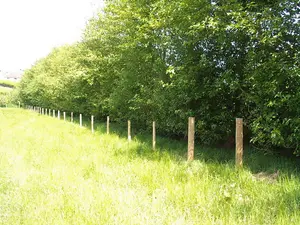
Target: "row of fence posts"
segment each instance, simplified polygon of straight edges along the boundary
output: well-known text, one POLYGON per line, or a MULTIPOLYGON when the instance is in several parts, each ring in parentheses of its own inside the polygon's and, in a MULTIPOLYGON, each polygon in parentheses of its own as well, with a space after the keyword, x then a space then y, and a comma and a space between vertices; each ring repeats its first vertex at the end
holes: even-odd
MULTIPOLYGON (((236 147, 235 145, 236 151, 235 158, 236 166, 240 168, 243 166, 243 119, 239 118, 236 118, 236 130, 235 141, 236 147)), ((194 161, 195 143, 195 117, 188 117, 188 144, 187 161, 194 161)), ((37 107, 27 106, 27 108, 39 113, 39 114, 51 116, 51 111, 54 118, 56 117, 55 110, 40 108, 42 107, 37 107)), ((155 121, 153 121, 152 128, 152 147, 154 151, 156 148, 156 132, 155 121)), ((131 142, 131 122, 132 121, 128 120, 128 141, 131 142)), ((94 134, 94 117, 92 114, 91 119, 91 130, 94 134)), ((110 119, 107 115, 107 122, 106 126, 107 134, 109 134, 109 127, 110 119)), ((79 114, 79 124, 82 128, 82 114, 79 114)), ((66 112, 63 112, 63 118, 66 122, 66 112)), ((70 119, 72 123, 74 120, 72 111, 70 119)), ((60 119, 60 112, 58 109, 57 114, 58 119, 60 119)))

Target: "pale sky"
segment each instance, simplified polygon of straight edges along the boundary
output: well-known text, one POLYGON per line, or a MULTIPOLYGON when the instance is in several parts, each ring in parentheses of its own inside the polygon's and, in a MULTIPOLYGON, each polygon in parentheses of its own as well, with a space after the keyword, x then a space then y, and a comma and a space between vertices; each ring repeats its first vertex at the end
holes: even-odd
POLYGON ((36 60, 49 54, 52 48, 66 44, 71 44, 81 39, 82 32, 88 19, 92 17, 99 7, 103 7, 103 0, 0 0, 0 70, 5 71, 17 71, 29 68, 36 60))

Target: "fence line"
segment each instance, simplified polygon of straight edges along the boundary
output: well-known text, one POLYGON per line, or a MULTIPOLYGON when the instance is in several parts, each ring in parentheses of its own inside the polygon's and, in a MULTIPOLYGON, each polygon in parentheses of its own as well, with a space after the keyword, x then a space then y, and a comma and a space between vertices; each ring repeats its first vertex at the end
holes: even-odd
MULTIPOLYGON (((235 141, 236 145, 235 150, 236 151, 235 160, 237 168, 243 168, 243 118, 236 118, 236 130, 235 141)), ((195 117, 188 117, 188 136, 187 159, 189 161, 193 161, 195 153, 194 154, 195 148, 195 117)), ((48 116, 51 116, 51 109, 45 109, 40 107, 32 106, 28 106, 24 108, 26 108, 33 111, 43 115, 47 115, 47 111, 49 112, 48 116)), ((156 124, 154 120, 152 123, 152 149, 156 151, 156 124)), ((128 142, 131 142, 132 139, 131 134, 131 121, 129 120, 127 121, 128 135, 128 142)), ((107 116, 106 127, 106 133, 109 134, 110 130, 110 118, 111 117, 107 116)), ((94 123, 95 117, 91 114, 91 130, 94 134, 94 123)), ((79 124, 81 128, 83 126, 82 121, 82 114, 79 114, 79 124)), ((70 120, 73 122, 74 115, 72 111, 70 120)), ((64 121, 66 121, 66 112, 63 112, 64 121)), ((60 112, 58 109, 58 119, 60 119, 60 112)), ((55 111, 53 108, 53 116, 55 119, 55 111)))
POLYGON ((156 134, 155 121, 153 121, 152 126, 152 147, 154 151, 156 148, 156 134))
POLYGON ((190 161, 194 160, 194 141, 195 125, 195 118, 193 117, 189 117, 188 122, 188 161, 190 161))

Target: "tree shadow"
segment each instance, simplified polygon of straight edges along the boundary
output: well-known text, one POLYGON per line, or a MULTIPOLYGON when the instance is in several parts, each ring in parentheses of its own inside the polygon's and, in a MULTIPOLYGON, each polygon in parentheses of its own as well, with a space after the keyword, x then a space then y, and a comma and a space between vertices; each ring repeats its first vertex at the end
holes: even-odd
MULTIPOLYGON (((263 152, 250 147, 251 146, 246 146, 244 150, 243 161, 244 168, 248 170, 252 173, 257 173, 263 171, 270 173, 273 173, 279 170, 281 174, 286 174, 290 176, 295 173, 299 177, 300 165, 300 158, 295 156, 293 157, 286 157, 288 156, 266 154, 263 152)), ((235 167, 235 149, 228 149, 203 146, 195 140, 195 160, 199 160, 206 163, 211 163, 226 164, 235 167)), ((187 160, 187 140, 180 140, 168 138, 158 135, 156 142, 156 151, 170 154, 170 156, 176 160, 187 160)), ((153 154, 152 143, 152 136, 148 134, 152 131, 143 131, 133 130, 132 133, 133 139, 141 144, 133 151, 136 151, 139 157, 154 158, 150 155, 153 154)), ((117 128, 118 124, 114 124, 114 132, 121 137, 127 137, 127 131, 125 126, 117 128)))
MULTIPOLYGON (((133 154, 129 157, 137 156, 149 160, 160 160, 162 156, 168 155, 170 159, 178 161, 183 161, 187 160, 187 140, 167 137, 157 134, 156 143, 156 149, 152 150, 152 139, 151 130, 139 130, 132 127, 131 132, 132 140, 136 140, 137 144, 131 146, 130 151, 126 154, 133 154)), ((289 176, 294 175, 300 177, 299 173, 300 169, 300 157, 289 157, 277 155, 267 155, 260 151, 247 146, 244 150, 243 163, 244 168, 254 174, 262 171, 270 173, 273 173, 279 170, 281 174, 285 174, 289 176)), ((203 146, 195 140, 195 159, 206 163, 225 164, 234 167, 235 165, 235 149, 228 149, 203 146)), ((127 121, 122 123, 110 122, 110 133, 118 136, 127 139, 127 121)), ((101 135, 106 134, 106 123, 103 123, 96 121, 94 126, 95 132, 101 135)), ((83 117, 83 126, 89 129, 91 128, 91 122, 89 117, 83 117)), ((74 118, 74 123, 79 123, 79 118, 74 118)))

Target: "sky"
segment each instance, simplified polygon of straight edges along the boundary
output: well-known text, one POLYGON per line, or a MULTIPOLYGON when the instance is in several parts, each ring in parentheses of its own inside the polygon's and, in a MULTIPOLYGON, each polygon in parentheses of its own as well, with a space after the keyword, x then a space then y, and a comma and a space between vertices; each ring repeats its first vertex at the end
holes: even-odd
POLYGON ((53 48, 66 44, 70 44, 81 40, 82 32, 88 19, 92 17, 96 12, 98 8, 103 7, 103 0, 0 0, 0 71, 18 71, 30 68, 37 60, 48 55, 53 48))

